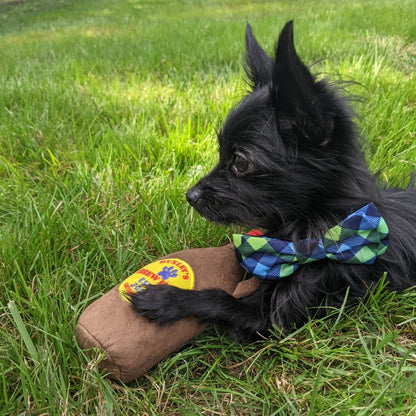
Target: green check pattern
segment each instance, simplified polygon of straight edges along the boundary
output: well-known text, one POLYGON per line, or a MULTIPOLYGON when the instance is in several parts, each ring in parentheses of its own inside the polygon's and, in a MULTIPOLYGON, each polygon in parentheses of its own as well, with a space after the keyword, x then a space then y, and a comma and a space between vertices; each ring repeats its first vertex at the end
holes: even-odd
POLYGON ((243 268, 259 279, 273 280, 288 276, 294 273, 301 265, 320 260, 327 259, 349 264, 373 264, 377 257, 381 255, 387 250, 389 239, 389 230, 387 224, 372 202, 351 214, 344 220, 326 232, 323 238, 318 241, 314 240, 304 240, 296 245, 292 242, 261 236, 255 236, 248 234, 234 234, 233 239, 237 258, 243 268))

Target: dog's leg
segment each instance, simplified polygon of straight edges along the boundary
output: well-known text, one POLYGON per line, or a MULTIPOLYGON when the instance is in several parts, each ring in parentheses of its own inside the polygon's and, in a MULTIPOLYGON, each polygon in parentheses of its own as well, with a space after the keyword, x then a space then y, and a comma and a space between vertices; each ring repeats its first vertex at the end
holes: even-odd
POLYGON ((156 322, 161 325, 175 322, 183 318, 191 316, 196 317, 200 322, 215 323, 220 324, 236 338, 258 338, 260 334, 267 335, 267 331, 270 327, 269 314, 269 302, 264 302, 265 291, 261 288, 256 292, 246 297, 238 299, 219 289, 213 289, 198 291, 183 290, 172 286, 162 285, 164 286, 148 286, 145 290, 138 292, 131 296, 132 306, 138 314, 156 322))

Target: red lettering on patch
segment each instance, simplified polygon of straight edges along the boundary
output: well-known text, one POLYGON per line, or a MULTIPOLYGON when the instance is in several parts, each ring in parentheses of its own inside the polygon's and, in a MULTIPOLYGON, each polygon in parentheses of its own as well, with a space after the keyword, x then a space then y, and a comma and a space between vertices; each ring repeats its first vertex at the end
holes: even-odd
POLYGON ((134 291, 133 291, 128 283, 124 283, 124 288, 126 291, 126 292, 130 293, 134 293, 134 291))
POLYGON ((148 277, 153 280, 156 281, 160 279, 160 277, 151 271, 145 268, 142 268, 136 273, 141 274, 147 277, 148 277))

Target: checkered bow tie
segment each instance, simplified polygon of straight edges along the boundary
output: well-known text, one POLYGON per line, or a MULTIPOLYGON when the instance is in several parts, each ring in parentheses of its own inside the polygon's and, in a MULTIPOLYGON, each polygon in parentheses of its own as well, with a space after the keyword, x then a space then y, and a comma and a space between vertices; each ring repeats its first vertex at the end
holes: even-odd
POLYGON ((318 241, 304 240, 298 244, 264 236, 255 236, 248 234, 234 234, 233 239, 237 258, 243 268, 260 279, 273 280, 288 276, 295 272, 300 265, 324 259, 328 259, 349 264, 373 264, 376 258, 387 250, 389 235, 389 230, 385 221, 372 202, 351 214, 344 220, 326 232, 323 238, 318 241))

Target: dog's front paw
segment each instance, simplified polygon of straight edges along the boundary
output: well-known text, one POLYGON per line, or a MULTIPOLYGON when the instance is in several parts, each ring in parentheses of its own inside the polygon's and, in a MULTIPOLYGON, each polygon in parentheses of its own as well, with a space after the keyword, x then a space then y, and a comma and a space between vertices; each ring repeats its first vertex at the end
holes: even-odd
POLYGON ((161 325, 178 321, 188 315, 186 312, 184 305, 184 297, 190 294, 185 291, 172 286, 164 285, 158 286, 148 285, 145 289, 133 294, 130 298, 133 308, 138 315, 143 316, 161 325))

